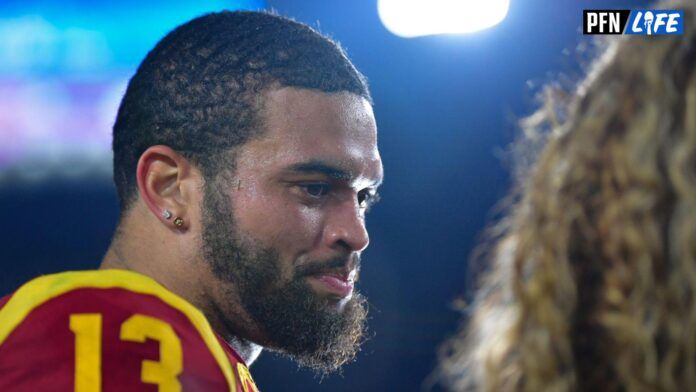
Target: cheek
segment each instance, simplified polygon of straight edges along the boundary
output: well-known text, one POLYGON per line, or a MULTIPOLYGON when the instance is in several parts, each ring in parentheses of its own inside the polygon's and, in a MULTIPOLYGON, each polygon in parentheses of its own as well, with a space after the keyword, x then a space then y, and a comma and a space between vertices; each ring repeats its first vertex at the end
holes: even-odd
POLYGON ((237 226, 243 234, 267 246, 271 246, 279 250, 284 249, 305 249, 313 246, 321 235, 321 219, 320 212, 316 209, 307 207, 295 201, 289 200, 281 195, 263 195, 258 192, 239 194, 235 202, 235 215, 237 226))

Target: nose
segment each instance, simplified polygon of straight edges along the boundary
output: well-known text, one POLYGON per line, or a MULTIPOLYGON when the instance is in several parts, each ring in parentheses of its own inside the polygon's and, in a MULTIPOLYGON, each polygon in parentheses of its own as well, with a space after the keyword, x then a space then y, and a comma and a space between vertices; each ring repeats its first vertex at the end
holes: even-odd
POLYGON ((335 207, 329 220, 327 220, 324 232, 324 238, 328 247, 333 248, 342 248, 349 251, 355 251, 359 252, 365 249, 369 243, 369 236, 365 224, 364 215, 356 200, 346 201, 335 207))

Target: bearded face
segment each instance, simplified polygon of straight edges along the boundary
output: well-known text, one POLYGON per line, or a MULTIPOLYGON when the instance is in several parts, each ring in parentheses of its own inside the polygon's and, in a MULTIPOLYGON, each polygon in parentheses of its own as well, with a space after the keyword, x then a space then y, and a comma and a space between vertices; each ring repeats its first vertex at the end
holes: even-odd
POLYGON ((262 334, 268 339, 267 348, 287 355, 300 364, 323 373, 331 372, 354 358, 358 351, 364 335, 367 314, 366 301, 361 294, 354 292, 348 297, 339 298, 318 294, 307 281, 310 277, 348 265, 359 268, 359 256, 342 256, 327 260, 311 260, 299 265, 295 260, 282 260, 278 250, 260 245, 248 239, 251 235, 241 232, 235 225, 233 208, 220 191, 209 189, 205 196, 204 211, 203 244, 205 255, 216 277, 227 284, 229 296, 239 298, 242 307, 263 330, 262 334))
POLYGON ((213 297, 216 318, 224 321, 232 335, 293 357, 301 364, 326 372, 335 369, 355 357, 365 330, 366 300, 354 290, 361 253, 370 243, 365 223, 366 211, 377 198, 376 191, 382 181, 383 169, 377 146, 376 127, 371 105, 364 98, 347 92, 327 93, 312 90, 283 87, 265 93, 263 109, 259 113, 262 132, 233 151, 234 163, 223 165, 227 170, 208 172, 202 206, 202 254, 214 276, 209 292, 213 297))

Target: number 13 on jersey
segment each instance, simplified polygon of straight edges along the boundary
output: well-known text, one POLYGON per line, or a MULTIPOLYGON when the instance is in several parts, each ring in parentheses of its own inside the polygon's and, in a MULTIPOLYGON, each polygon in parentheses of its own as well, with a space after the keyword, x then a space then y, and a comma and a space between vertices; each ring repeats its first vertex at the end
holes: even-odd
MULTIPOLYGON (((141 382, 158 385, 158 392, 176 392, 181 391, 181 385, 177 377, 182 372, 183 360, 181 342, 171 325, 156 318, 136 313, 120 325, 120 340, 125 341, 144 343, 148 338, 157 341, 159 345, 160 361, 143 360, 141 367, 141 382)), ((70 314, 70 329, 75 336, 75 392, 101 392, 102 378, 102 315, 97 313, 70 314)))

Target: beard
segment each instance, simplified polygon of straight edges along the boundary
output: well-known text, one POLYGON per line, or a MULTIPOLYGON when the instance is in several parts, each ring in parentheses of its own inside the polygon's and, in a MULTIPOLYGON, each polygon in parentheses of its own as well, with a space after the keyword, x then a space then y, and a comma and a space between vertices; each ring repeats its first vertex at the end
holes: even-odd
POLYGON ((208 261, 215 276, 228 285, 228 297, 232 298, 235 292, 243 308, 260 327, 267 341, 263 343, 267 348, 290 357, 299 364, 323 374, 330 373, 355 358, 365 334, 367 303, 364 297, 356 291, 340 311, 331 306, 328 299, 320 297, 306 282, 306 278, 312 274, 344 265, 348 262, 345 257, 324 261, 312 261, 295 269, 290 279, 283 278, 283 263, 277 250, 246 241, 234 224, 234 212, 227 197, 215 185, 206 187, 203 209, 203 228, 202 241, 204 257, 208 261))

